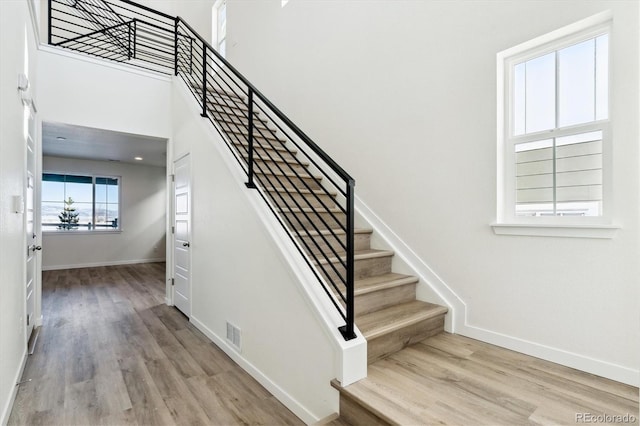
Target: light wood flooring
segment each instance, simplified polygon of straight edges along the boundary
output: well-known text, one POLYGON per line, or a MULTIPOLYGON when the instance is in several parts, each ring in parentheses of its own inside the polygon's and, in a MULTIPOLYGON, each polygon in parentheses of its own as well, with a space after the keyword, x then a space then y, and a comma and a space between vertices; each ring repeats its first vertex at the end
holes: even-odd
POLYGON ((569 425, 595 423, 586 417, 578 418, 579 414, 633 416, 632 424, 638 425, 638 388, 626 385, 464 337, 442 333, 369 365, 368 377, 342 390, 346 400, 341 400, 341 418, 332 424, 336 426, 383 424, 422 425, 569 425), (367 412, 359 412, 358 402, 369 406, 367 412))
POLYGON ((237 425, 241 424, 294 425, 303 423, 201 333, 177 310, 164 304, 164 263, 129 265, 43 272, 43 322, 34 355, 29 356, 22 380, 32 380, 20 386, 8 425, 175 425, 237 425))

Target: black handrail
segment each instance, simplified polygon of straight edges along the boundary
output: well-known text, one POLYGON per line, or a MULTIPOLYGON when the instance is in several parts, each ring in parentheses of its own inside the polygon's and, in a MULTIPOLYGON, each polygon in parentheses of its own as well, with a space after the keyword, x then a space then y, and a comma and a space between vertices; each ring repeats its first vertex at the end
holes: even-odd
POLYGON ((255 189, 286 231, 320 283, 323 289, 346 323, 339 329, 345 340, 355 338, 354 279, 355 272, 354 253, 354 179, 249 81, 181 17, 175 17, 129 0, 49 0, 48 43, 136 66, 181 77, 202 108, 201 116, 209 119, 247 175, 247 187, 255 189), (311 167, 316 168, 320 176, 314 176, 311 167), (60 6, 56 9, 51 8, 53 1, 60 6), (117 51, 124 45, 126 53, 117 51), (85 18, 90 24, 82 24, 85 18))
MULTIPOLYGON (((186 27, 201 41, 206 45, 217 58, 221 62, 232 71, 234 75, 238 78, 254 92, 266 106, 274 112, 287 126, 293 130, 296 135, 306 142, 313 151, 321 158, 342 178, 346 180, 355 180, 327 154, 319 147, 296 125, 267 98, 257 89, 234 67, 223 57, 186 22, 179 15, 176 19, 186 27)), ((129 4, 134 2, 127 1, 129 4)))

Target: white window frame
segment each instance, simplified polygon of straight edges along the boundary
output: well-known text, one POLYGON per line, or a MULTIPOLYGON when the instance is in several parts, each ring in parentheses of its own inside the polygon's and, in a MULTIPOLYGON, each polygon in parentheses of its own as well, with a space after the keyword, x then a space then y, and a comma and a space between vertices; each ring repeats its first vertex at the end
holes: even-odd
POLYGON ((613 213, 612 174, 612 160, 611 118, 614 114, 612 100, 611 84, 609 84, 609 119, 517 136, 513 135, 512 99, 513 84, 512 71, 515 64, 555 51, 606 33, 609 34, 609 76, 612 75, 611 59, 612 51, 612 39, 611 12, 604 12, 506 50, 497 54, 497 220, 492 225, 495 233, 501 235, 520 235, 597 238, 611 238, 619 227, 612 224, 613 213), (593 217, 532 217, 516 216, 515 211, 516 202, 515 173, 515 144, 525 141, 558 137, 601 129, 603 133, 603 207, 601 216, 593 217))
MULTIPOLYGON (((61 230, 56 228, 42 227, 42 232, 48 234, 55 235, 53 234, 61 235, 96 234, 122 233, 122 177, 120 176, 104 174, 96 174, 77 172, 43 171, 42 174, 51 174, 77 176, 88 177, 92 177, 92 197, 93 225, 91 229, 87 229, 83 227, 85 225, 79 225, 81 228, 70 230, 61 230), (96 179, 101 178, 117 179, 118 183, 118 226, 114 228, 97 229, 95 225, 95 207, 96 203, 95 196, 96 179)), ((42 200, 40 200, 40 204, 42 207, 42 200)))

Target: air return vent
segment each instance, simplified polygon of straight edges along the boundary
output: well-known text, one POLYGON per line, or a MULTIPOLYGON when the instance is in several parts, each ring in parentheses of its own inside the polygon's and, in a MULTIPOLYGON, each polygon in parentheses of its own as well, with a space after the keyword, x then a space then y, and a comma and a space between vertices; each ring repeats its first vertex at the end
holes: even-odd
POLYGON ((239 328, 228 322, 227 323, 227 330, 226 337, 229 342, 239 351, 241 350, 241 331, 239 328))

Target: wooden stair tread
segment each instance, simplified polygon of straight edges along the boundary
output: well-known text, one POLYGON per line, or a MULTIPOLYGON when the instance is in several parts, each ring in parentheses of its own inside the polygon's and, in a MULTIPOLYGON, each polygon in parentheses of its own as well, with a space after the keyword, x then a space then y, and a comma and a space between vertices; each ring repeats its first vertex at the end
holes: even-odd
MULTIPOLYGON (((347 233, 342 229, 330 229, 332 230, 309 231, 309 236, 313 237, 323 235, 343 235, 347 233)), ((367 228, 358 228, 354 230, 354 234, 358 235, 359 234, 371 234, 374 230, 367 228)))
POLYGON ((254 168, 254 173, 257 175, 263 175, 284 176, 302 179, 315 179, 319 181, 323 179, 323 177, 319 175, 313 175, 308 172, 301 172, 297 174, 289 171, 282 172, 278 170, 272 170, 262 171, 258 169, 254 168))
MULTIPOLYGON (((270 133, 273 131, 262 129, 254 129, 253 134, 254 138, 260 138, 266 140, 277 141, 281 143, 286 143, 285 139, 278 138, 270 133), (264 131, 258 131, 260 130, 266 130, 264 131)), ((240 134, 245 136, 249 134, 247 129, 230 128, 228 131, 235 134, 240 134)))
POLYGON ((278 208, 277 211, 287 213, 319 213, 317 214, 326 213, 345 213, 338 207, 331 207, 327 208, 323 207, 315 207, 311 208, 307 207, 303 208, 291 207, 284 206, 278 208))
POLYGON ((288 164, 294 166, 299 166, 308 167, 310 163, 306 161, 286 159, 278 157, 274 158, 270 158, 267 156, 262 156, 258 153, 254 153, 254 158, 253 156, 254 161, 270 162, 274 162, 288 164))
POLYGON ((424 424, 424 418, 412 415, 405 407, 393 403, 389 398, 385 388, 369 378, 365 378, 357 382, 346 387, 342 387, 336 379, 331 380, 331 385, 342 394, 346 394, 352 399, 388 424, 399 425, 413 425, 424 424))
MULTIPOLYGON (((232 124, 236 126, 241 126, 246 129, 248 125, 247 121, 242 121, 238 120, 238 117, 223 113, 218 112, 214 112, 215 114, 221 116, 216 118, 219 121, 232 124), (234 117, 237 120, 233 120, 234 117)), ((254 120, 254 127, 258 127, 263 130, 271 130, 275 132, 276 130, 269 128, 266 124, 266 120, 254 120)))
POLYGON ((358 318, 357 325, 363 335, 367 340, 376 338, 412 324, 447 313, 448 309, 445 307, 426 302, 415 300, 366 314, 358 318))
MULTIPOLYGON (((254 141, 254 149, 261 149, 272 150, 291 153, 293 155, 295 155, 297 151, 286 148, 284 145, 273 145, 275 146, 267 145, 263 145, 254 141)), ((248 147, 248 141, 242 140, 233 139, 232 142, 235 145, 240 145, 248 147)))
POLYGON ((297 193, 310 195, 314 194, 319 195, 324 195, 337 196, 337 191, 316 190, 300 189, 296 189, 281 187, 265 187, 265 191, 270 192, 276 192, 290 194, 297 194, 297 193))
POLYGON ((355 280, 355 294, 356 296, 390 288, 417 283, 419 281, 418 277, 414 276, 395 273, 391 273, 380 275, 355 280))
MULTIPOLYGON (((393 256, 394 252, 390 250, 385 250, 368 249, 354 252, 354 261, 377 258, 393 256)), ((320 264, 333 263, 341 262, 345 260, 345 258, 341 256, 340 258, 334 257, 329 258, 329 260, 323 259, 320 260, 320 264)))

